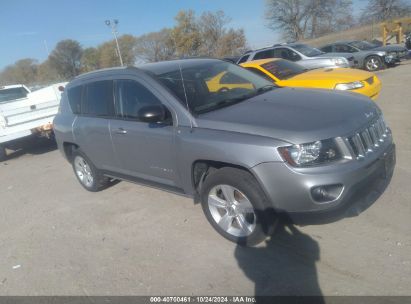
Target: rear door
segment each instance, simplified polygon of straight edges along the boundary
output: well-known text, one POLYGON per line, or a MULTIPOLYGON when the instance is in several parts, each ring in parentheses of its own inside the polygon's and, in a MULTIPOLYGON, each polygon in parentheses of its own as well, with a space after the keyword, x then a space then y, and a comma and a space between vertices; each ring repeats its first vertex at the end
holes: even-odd
POLYGON ((115 151, 120 163, 120 173, 127 175, 152 181, 172 186, 176 186, 177 177, 175 149, 174 148, 174 132, 173 121, 170 113, 168 113, 168 121, 165 123, 148 123, 140 121, 137 116, 137 112, 144 106, 157 104, 163 104, 161 95, 156 95, 144 81, 136 78, 130 79, 124 78, 115 81, 115 110, 117 118, 112 120, 110 124, 111 135, 115 151))
POLYGON ((100 80, 95 81, 70 89, 68 93, 70 102, 75 109, 74 110, 78 115, 73 128, 75 139, 80 148, 97 168, 110 171, 115 169, 118 165, 117 161, 115 157, 109 131, 110 118, 114 116, 113 80, 100 80), (76 95, 82 101, 74 100, 76 95))

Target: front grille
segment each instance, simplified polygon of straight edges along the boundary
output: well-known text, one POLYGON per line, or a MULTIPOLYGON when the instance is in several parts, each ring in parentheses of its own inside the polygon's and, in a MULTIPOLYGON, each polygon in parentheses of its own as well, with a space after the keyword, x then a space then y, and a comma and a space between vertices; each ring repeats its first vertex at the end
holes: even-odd
POLYGON ((372 85, 374 81, 374 77, 371 77, 365 80, 368 84, 372 85))
POLYGON ((370 124, 370 125, 351 136, 347 137, 346 139, 353 153, 357 159, 362 158, 369 154, 374 152, 384 141, 387 137, 388 129, 386 125, 382 116, 381 116, 370 124))

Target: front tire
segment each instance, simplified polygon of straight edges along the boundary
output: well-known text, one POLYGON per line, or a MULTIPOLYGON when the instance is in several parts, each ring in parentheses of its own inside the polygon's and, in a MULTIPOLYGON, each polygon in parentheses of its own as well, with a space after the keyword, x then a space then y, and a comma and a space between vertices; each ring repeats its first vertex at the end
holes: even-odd
POLYGON ((265 240, 268 235, 272 233, 277 220, 277 218, 272 208, 270 208, 266 197, 255 178, 247 171, 229 167, 224 167, 209 174, 206 178, 200 190, 202 208, 207 219, 217 232, 230 241, 243 245, 253 246, 265 240))
POLYGON ((72 156, 72 166, 75 174, 78 180, 83 187, 87 190, 93 192, 97 192, 107 188, 110 182, 109 178, 102 175, 101 173, 86 156, 83 152, 78 149, 73 151, 72 156))
POLYGON ((371 56, 366 58, 364 65, 365 70, 369 71, 370 72, 378 71, 379 70, 384 69, 384 64, 382 60, 379 56, 371 56))

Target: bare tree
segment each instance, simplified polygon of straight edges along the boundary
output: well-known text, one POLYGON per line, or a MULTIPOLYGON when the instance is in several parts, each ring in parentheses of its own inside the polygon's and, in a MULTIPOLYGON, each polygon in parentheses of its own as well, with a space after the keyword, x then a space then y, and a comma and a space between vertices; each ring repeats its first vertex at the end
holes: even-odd
POLYGON ((135 52, 137 57, 141 58, 145 61, 152 62, 171 59, 175 56, 175 47, 171 37, 171 29, 164 29, 158 32, 154 32, 143 35, 137 38, 136 43, 135 52))
POLYGON ((363 10, 361 17, 361 23, 367 23, 371 21, 378 22, 400 17, 406 16, 411 14, 411 5, 409 1, 397 0, 368 0, 368 4, 363 10))
POLYGON ((204 12, 200 17, 198 21, 198 25, 201 36, 201 44, 200 53, 209 56, 213 56, 219 46, 219 42, 226 33, 225 26, 230 22, 230 18, 226 16, 223 11, 218 11, 214 13, 212 12, 204 12))
POLYGON ((353 25, 354 21, 352 14, 352 0, 266 0, 266 12, 267 26, 272 29, 276 30, 281 29, 284 33, 284 38, 295 40, 299 40, 308 37, 313 38, 328 33, 346 29, 353 25))
POLYGON ((293 39, 294 40, 298 40, 304 38, 311 18, 312 5, 310 0, 266 0, 266 18, 268 22, 267 25, 270 29, 276 30, 280 29, 284 31, 284 37, 293 39))

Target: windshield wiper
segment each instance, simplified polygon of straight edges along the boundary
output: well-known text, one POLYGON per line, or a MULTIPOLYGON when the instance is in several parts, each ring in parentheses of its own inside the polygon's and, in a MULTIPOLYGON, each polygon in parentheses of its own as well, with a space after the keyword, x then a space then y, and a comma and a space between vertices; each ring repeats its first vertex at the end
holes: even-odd
POLYGON ((257 92, 257 94, 263 93, 267 91, 269 91, 276 87, 277 86, 273 85, 269 84, 259 88, 256 92, 257 92))

